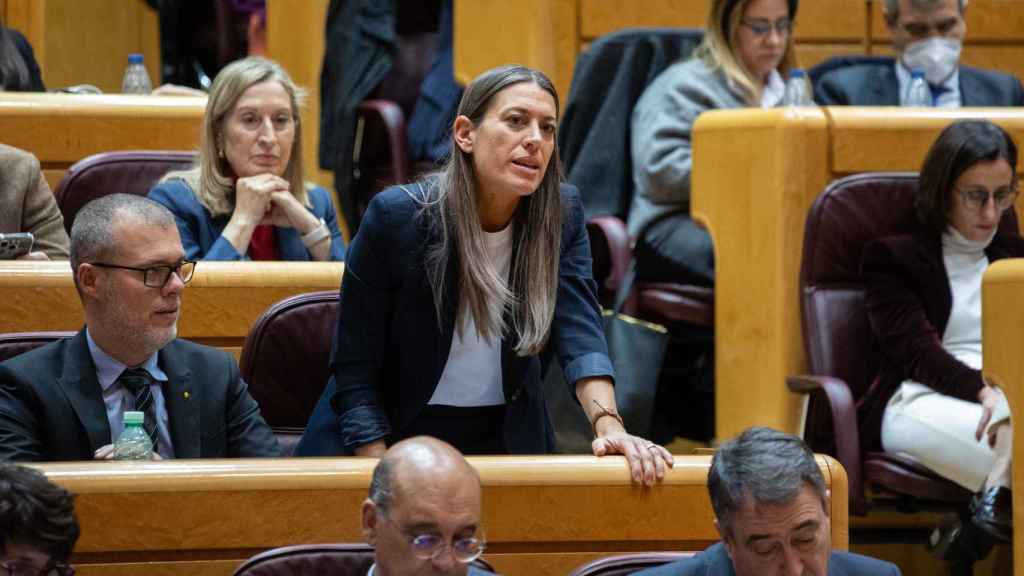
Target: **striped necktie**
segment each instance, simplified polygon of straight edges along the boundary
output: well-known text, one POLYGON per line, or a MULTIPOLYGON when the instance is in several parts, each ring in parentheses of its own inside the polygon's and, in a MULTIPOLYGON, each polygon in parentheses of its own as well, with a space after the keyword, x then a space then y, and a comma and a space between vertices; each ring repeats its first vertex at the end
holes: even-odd
POLYGON ((150 374, 143 368, 131 368, 123 371, 118 380, 123 387, 133 394, 135 402, 135 410, 145 413, 144 428, 152 442, 154 451, 157 451, 157 422, 154 399, 151 389, 151 385, 154 381, 150 374))

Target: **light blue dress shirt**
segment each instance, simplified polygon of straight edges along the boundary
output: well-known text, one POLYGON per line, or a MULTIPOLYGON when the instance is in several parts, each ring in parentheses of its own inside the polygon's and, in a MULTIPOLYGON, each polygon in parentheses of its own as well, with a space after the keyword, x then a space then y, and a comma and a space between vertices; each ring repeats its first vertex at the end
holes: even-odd
MULTIPOLYGON (((96 368, 97 378, 102 389, 102 393, 111 434, 112 441, 117 439, 123 431, 123 415, 125 411, 133 410, 135 399, 117 380, 127 366, 107 354, 96 344, 87 327, 86 334, 89 350, 96 368)), ((170 436, 169 423, 162 387, 169 379, 163 370, 158 365, 158 351, 139 366, 146 370, 154 380, 150 387, 153 398, 155 413, 157 417, 157 451, 163 459, 170 459, 174 457, 174 451, 170 436)))
MULTIPOLYGON (((958 67, 941 85, 945 90, 936 99, 933 94, 933 106, 940 108, 958 108, 962 106, 962 100, 960 91, 959 74, 958 67)), ((910 71, 897 59, 894 65, 898 82, 898 86, 901 105, 905 105, 905 97, 910 83, 911 77, 910 71)))

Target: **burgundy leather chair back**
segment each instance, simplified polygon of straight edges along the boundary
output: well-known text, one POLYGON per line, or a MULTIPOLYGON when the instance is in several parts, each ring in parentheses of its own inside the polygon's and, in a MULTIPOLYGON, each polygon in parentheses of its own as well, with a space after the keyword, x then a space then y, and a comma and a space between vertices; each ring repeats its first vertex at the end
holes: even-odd
POLYGON ((69 234, 76 214, 88 202, 99 197, 115 193, 125 193, 145 196, 161 177, 169 171, 187 169, 193 165, 196 155, 189 151, 120 151, 101 153, 87 157, 74 164, 60 181, 54 193, 63 217, 65 227, 69 234))
MULTIPOLYGON (((234 576, 294 576, 317 575, 346 576, 365 576, 374 560, 374 553, 372 548, 364 544, 322 544, 291 546, 274 549, 255 555, 234 571, 234 576)), ((495 571, 484 559, 478 559, 472 563, 477 568, 491 572, 495 571)))
POLYGON ((646 552, 606 557, 590 562, 573 571, 569 576, 625 576, 643 570, 660 566, 693 556, 693 553, 685 552, 646 552))
POLYGON ((242 377, 248 382, 250 393, 260 406, 262 414, 277 436, 285 453, 290 454, 301 436, 328 379, 331 346, 336 328, 339 299, 339 291, 327 291, 295 295, 280 301, 266 310, 252 327, 243 346, 240 367, 242 377))
POLYGON ((48 331, 50 332, 28 332, 0 334, 0 363, 21 354, 57 340, 74 336, 75 332, 48 331))
MULTIPOLYGON (((865 292, 860 270, 863 247, 869 242, 882 237, 909 232, 917 228, 913 204, 918 178, 916 173, 864 173, 834 181, 815 201, 809 211, 806 224, 800 280, 802 295, 802 316, 804 341, 810 373, 840 378, 848 384, 855 400, 859 399, 873 382, 879 368, 879 351, 872 335, 864 302, 865 292)), ((807 441, 817 451, 833 453, 831 443, 832 429, 828 405, 820 395, 813 395, 806 428, 807 441)), ((1005 230, 1017 230, 1016 213, 1008 209, 1000 225, 1005 230)))

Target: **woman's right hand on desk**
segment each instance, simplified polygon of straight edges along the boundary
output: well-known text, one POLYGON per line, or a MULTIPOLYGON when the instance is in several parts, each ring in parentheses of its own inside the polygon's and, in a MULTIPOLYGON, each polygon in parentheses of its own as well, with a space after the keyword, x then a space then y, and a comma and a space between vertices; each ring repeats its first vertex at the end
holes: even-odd
POLYGON ((276 192, 289 190, 290 186, 288 181, 278 176, 267 173, 259 175, 241 178, 236 181, 235 188, 235 206, 232 218, 243 218, 248 222, 255 222, 254 226, 260 224, 267 215, 271 208, 271 196, 276 192))

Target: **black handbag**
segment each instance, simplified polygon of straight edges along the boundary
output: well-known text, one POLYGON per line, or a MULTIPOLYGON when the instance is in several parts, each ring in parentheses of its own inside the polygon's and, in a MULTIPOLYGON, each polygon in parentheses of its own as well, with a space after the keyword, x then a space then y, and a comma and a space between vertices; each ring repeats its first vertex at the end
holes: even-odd
MULTIPOLYGON (((631 317, 620 312, 630 292, 636 276, 635 262, 631 262, 627 272, 617 293, 613 310, 603 312, 604 330, 610 356, 616 372, 615 391, 617 409, 629 433, 646 438, 650 435, 653 411, 659 376, 669 340, 667 329, 662 326, 631 317)), ((591 444, 594 438, 592 427, 575 396, 574 387, 568 385, 557 362, 551 361, 544 379, 545 397, 555 436, 556 450, 561 453, 592 453, 591 444)))

